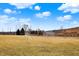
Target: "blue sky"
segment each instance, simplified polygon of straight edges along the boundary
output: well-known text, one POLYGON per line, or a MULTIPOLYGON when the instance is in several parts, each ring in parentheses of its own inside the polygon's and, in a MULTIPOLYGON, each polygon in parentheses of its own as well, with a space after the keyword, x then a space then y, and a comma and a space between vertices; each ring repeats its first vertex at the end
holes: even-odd
POLYGON ((35 30, 39 28, 42 30, 51 30, 60 29, 61 27, 65 28, 78 27, 79 25, 79 16, 78 18, 79 14, 79 4, 75 4, 61 3, 0 3, 0 31, 11 31, 9 30, 13 31, 16 31, 17 28, 21 28, 23 25, 24 24, 30 25, 29 26, 30 28, 35 30))

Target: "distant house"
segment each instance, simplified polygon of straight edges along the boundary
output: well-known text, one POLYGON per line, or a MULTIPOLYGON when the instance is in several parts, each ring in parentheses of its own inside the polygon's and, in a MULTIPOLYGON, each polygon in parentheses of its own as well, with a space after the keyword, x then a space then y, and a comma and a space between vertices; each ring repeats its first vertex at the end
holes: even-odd
POLYGON ((53 36, 54 34, 54 32, 52 31, 47 31, 43 34, 49 36, 53 36))

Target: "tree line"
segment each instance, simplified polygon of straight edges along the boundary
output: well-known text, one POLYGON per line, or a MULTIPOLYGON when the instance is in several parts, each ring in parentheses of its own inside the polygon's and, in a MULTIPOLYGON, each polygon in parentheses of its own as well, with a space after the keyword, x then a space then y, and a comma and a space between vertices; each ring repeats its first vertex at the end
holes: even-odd
POLYGON ((33 35, 43 35, 44 33, 44 31, 38 30, 30 30, 26 32, 23 27, 20 31, 19 28, 16 32, 16 35, 25 35, 25 33, 27 33, 33 35))
POLYGON ((40 30, 40 31, 35 30, 37 31, 31 30, 33 31, 29 31, 29 34, 36 35, 43 35, 44 33, 45 32, 40 30))

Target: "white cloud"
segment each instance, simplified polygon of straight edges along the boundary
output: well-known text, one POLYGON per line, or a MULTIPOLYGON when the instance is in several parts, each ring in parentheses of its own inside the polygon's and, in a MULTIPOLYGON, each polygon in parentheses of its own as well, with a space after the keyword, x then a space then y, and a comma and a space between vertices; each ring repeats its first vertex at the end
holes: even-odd
POLYGON ((0 23, 8 23, 9 24, 9 23, 14 23, 14 22, 17 22, 17 19, 20 24, 28 24, 30 22, 31 19, 30 18, 15 18, 15 17, 10 17, 6 15, 0 15, 0 23), (19 19, 19 20, 18 20, 19 19))
POLYGON ((40 10, 40 6, 35 6, 34 10, 35 9, 36 10, 40 10))
POLYGON ((64 15, 66 16, 61 16, 57 17, 58 22, 59 21, 63 21, 61 22, 66 21, 73 19, 72 18, 72 16, 70 15, 64 15))
POLYGON ((51 15, 51 12, 50 11, 46 11, 41 13, 35 14, 35 15, 40 18, 47 17, 51 15))
POLYGON ((17 24, 18 24, 19 29, 21 29, 23 26, 25 24, 29 26, 31 25, 31 21, 30 23, 31 19, 29 18, 20 18, 17 24))
POLYGON ((2 29, 2 27, 5 31, 9 31, 11 27, 11 30, 15 30, 14 31, 19 28, 21 28, 23 24, 26 24, 30 26, 31 22, 30 24, 31 19, 29 18, 20 18, 10 17, 6 15, 0 15, 0 29, 2 29), (17 25, 17 29, 16 27, 17 25), (6 27, 6 28, 5 29, 5 27, 6 27))
POLYGON ((2 24, 6 23, 10 23, 16 20, 16 18, 14 17, 10 17, 6 15, 0 15, 0 23, 4 23, 2 24))
POLYGON ((72 21, 71 25, 72 23, 72 26, 76 27, 79 26, 79 21, 72 21))
POLYGON ((4 12, 8 14, 15 13, 17 12, 10 9, 4 9, 4 12))
POLYGON ((31 8, 34 3, 9 3, 12 5, 16 6, 17 9, 29 8, 31 8))
POLYGON ((15 26, 16 28, 16 20, 18 20, 14 17, 10 17, 6 15, 0 15, 0 31, 10 31, 10 28, 13 32, 14 31, 16 30, 15 26))
POLYGON ((5 19, 9 17, 6 15, 0 15, 0 20, 4 20, 5 19))
POLYGON ((73 21, 72 24, 79 24, 79 22, 77 21, 73 21))
POLYGON ((72 3, 64 3, 66 4, 62 4, 58 9, 59 10, 61 10, 65 12, 66 14, 66 12, 77 13, 79 12, 79 4, 75 3, 76 4, 72 3))
POLYGON ((28 18, 20 18, 19 21, 21 25, 25 24, 30 25, 30 20, 32 19, 28 18))
POLYGON ((79 21, 73 21, 71 22, 69 27, 79 27, 79 21))

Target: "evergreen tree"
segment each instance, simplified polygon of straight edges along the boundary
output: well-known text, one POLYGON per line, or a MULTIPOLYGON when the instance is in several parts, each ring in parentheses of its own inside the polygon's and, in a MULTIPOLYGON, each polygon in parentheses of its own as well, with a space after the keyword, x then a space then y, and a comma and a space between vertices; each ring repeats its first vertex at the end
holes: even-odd
POLYGON ((16 32, 16 35, 20 35, 20 31, 19 28, 16 32))
POLYGON ((25 30, 22 28, 20 32, 20 35, 25 35, 25 30))

